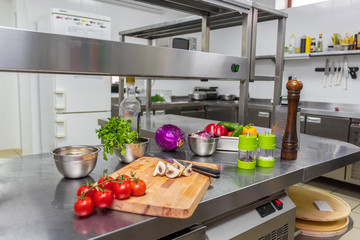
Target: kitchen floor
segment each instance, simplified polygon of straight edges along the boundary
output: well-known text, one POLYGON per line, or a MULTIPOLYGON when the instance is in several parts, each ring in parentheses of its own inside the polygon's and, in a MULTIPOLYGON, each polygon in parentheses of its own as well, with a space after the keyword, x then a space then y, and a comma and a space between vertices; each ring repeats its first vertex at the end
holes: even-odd
MULTIPOLYGON (((341 198, 348 203, 352 210, 350 215, 354 221, 354 225, 352 229, 342 237, 339 239, 344 240, 360 240, 360 230, 360 186, 331 179, 323 177, 320 177, 305 183, 300 183, 296 185, 298 185, 311 187, 320 189, 333 194, 341 198)), ((22 155, 22 151, 19 149, 7 149, 0 151, 0 158, 8 158, 20 156, 22 155)))
POLYGON ((305 183, 296 184, 320 189, 328 192, 337 196, 341 198, 348 203, 352 210, 350 215, 354 222, 353 228, 347 233, 339 239, 344 240, 360 240, 360 186, 331 179, 323 177, 320 177, 305 183))
POLYGON ((22 155, 22 153, 21 149, 6 149, 4 150, 0 150, 0 159, 3 158, 10 158, 20 156, 22 155))

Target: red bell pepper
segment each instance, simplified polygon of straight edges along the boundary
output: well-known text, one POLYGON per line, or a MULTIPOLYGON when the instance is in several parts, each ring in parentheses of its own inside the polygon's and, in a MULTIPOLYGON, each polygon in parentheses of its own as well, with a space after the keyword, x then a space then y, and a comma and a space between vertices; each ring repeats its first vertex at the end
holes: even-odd
POLYGON ((216 134, 222 136, 228 136, 228 130, 222 125, 212 123, 212 124, 207 125, 204 129, 205 131, 209 131, 213 133, 214 134, 216 134))

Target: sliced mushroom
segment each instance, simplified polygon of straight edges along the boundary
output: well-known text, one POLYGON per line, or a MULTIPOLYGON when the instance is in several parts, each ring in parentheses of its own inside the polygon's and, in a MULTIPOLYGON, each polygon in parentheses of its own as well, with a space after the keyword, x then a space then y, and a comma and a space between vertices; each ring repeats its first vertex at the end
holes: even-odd
POLYGON ((182 172, 182 175, 186 176, 190 176, 192 173, 193 172, 192 167, 192 162, 190 165, 185 168, 182 172))
POLYGON ((161 176, 165 175, 166 170, 166 166, 165 163, 164 163, 161 161, 160 160, 155 168, 153 175, 154 176, 160 175, 161 176))
POLYGON ((171 165, 168 163, 167 162, 167 167, 166 176, 170 178, 174 178, 178 176, 179 176, 179 173, 180 175, 182 171, 181 171, 175 167, 171 165))
POLYGON ((174 163, 173 161, 172 167, 173 166, 178 169, 182 172, 185 168, 185 166, 184 166, 177 161, 178 160, 173 159, 174 163))

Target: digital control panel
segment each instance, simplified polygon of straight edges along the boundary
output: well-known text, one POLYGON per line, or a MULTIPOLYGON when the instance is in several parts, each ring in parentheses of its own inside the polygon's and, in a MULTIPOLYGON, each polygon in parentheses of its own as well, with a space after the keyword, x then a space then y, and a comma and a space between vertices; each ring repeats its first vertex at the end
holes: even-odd
POLYGON ((281 210, 283 208, 283 204, 279 199, 275 199, 271 201, 271 203, 269 202, 263 205, 256 208, 257 211, 262 218, 266 216, 275 212, 276 211, 275 208, 278 210, 281 210))

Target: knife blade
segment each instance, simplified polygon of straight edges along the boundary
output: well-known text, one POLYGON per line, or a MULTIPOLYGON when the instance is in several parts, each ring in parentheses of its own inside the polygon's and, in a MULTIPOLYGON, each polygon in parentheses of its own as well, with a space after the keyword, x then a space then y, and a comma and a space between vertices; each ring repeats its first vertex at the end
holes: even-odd
POLYGON ((327 82, 329 74, 329 59, 326 59, 325 67, 324 72, 325 72, 324 74, 323 87, 326 88, 327 84, 327 82))
POLYGON ((332 81, 334 76, 335 68, 335 62, 332 62, 330 70, 329 80, 328 82, 328 86, 331 87, 332 85, 332 81))
POLYGON ((334 86, 338 86, 340 84, 341 70, 340 71, 341 67, 341 63, 339 60, 337 66, 335 73, 335 75, 334 86))
POLYGON ((349 72, 348 66, 348 62, 346 57, 344 57, 343 72, 342 79, 344 80, 343 83, 343 89, 346 90, 347 88, 347 79, 349 72))
MULTIPOLYGON (((193 171, 194 171, 201 174, 209 177, 218 178, 220 177, 220 171, 218 170, 207 167, 197 165, 193 163, 192 167, 193 171)), ((177 161, 186 167, 190 165, 191 163, 176 159, 176 161, 177 161)), ((172 158, 166 158, 162 159, 170 163, 174 163, 174 162, 172 158)))

